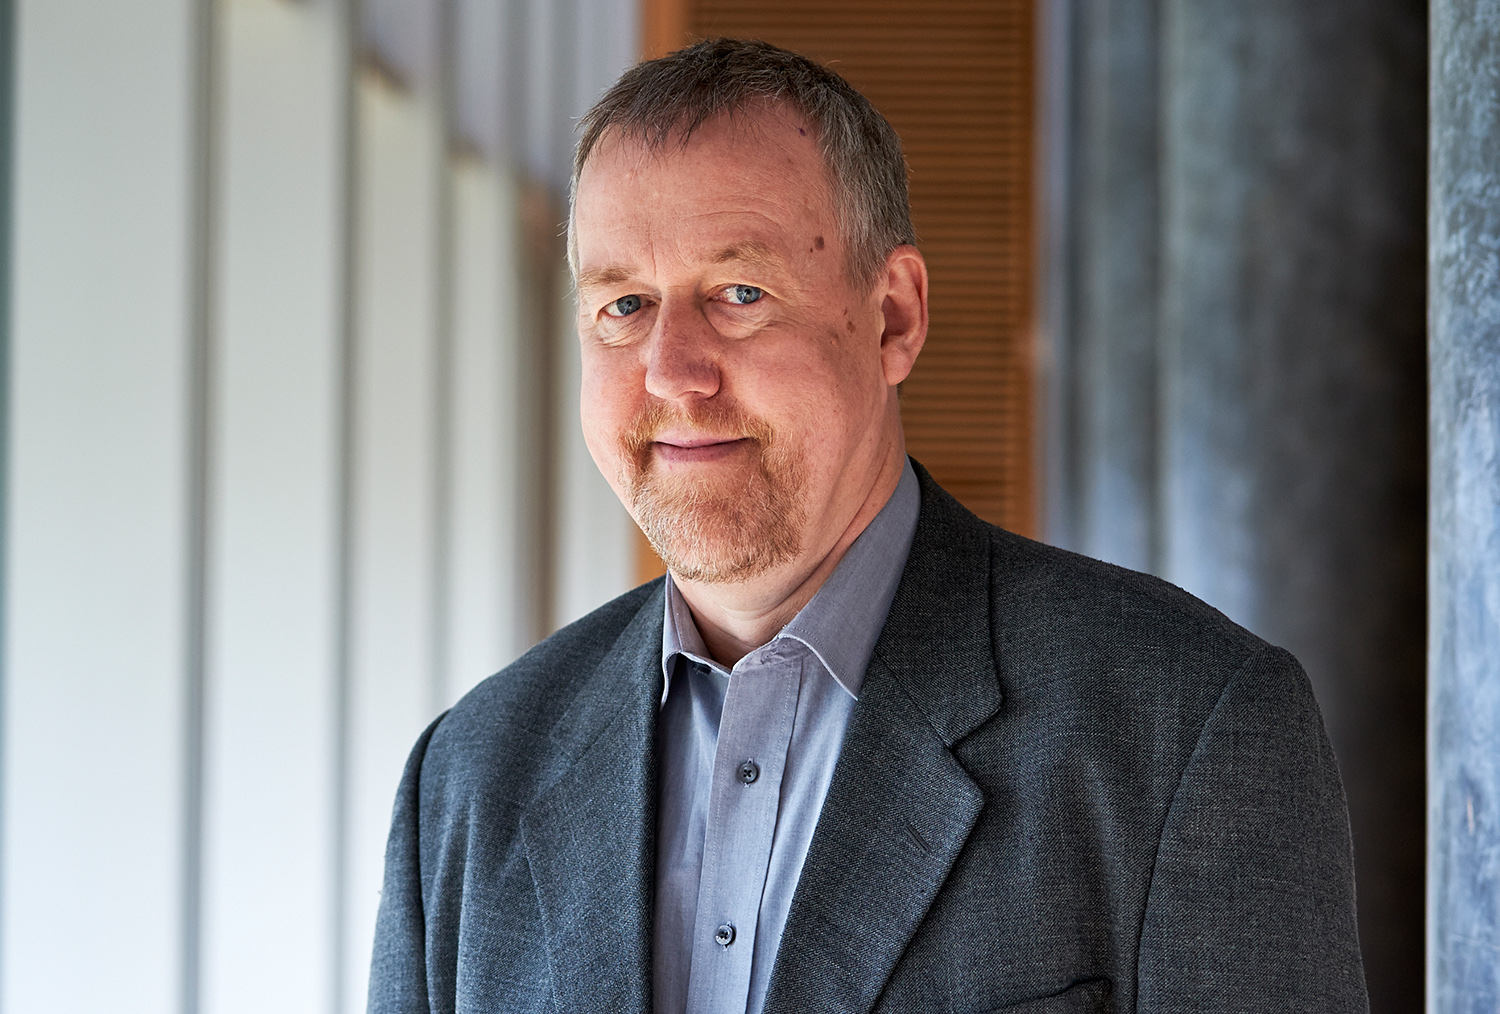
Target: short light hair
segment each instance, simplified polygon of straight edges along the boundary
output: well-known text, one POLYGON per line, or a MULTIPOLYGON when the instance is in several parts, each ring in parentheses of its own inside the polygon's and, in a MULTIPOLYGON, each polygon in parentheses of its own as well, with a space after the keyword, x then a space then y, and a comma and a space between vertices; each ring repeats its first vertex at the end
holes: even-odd
POLYGON ((898 134, 867 99, 836 73, 799 54, 759 41, 720 38, 706 40, 630 69, 583 117, 571 175, 568 250, 575 276, 579 265, 573 215, 580 175, 604 134, 611 129, 643 142, 649 150, 661 150, 672 140, 683 145, 703 123, 764 103, 786 102, 807 117, 815 130, 830 184, 835 216, 846 245, 846 269, 851 282, 869 287, 894 248, 916 242, 910 215, 907 168, 898 134))

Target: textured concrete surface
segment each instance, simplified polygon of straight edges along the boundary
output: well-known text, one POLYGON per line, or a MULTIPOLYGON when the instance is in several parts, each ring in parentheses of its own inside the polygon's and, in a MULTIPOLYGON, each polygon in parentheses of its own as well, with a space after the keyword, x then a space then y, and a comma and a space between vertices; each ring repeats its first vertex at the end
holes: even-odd
POLYGON ((1263 0, 1053 0, 1048 12, 1068 11, 1067 76, 1065 157, 1057 161, 1067 193, 1052 253, 1054 361, 1052 432, 1052 538, 1074 549, 1165 575, 1299 656, 1313 680, 1346 781, 1355 837, 1362 939, 1375 1014, 1417 1010, 1422 998, 1423 728, 1425 485, 1424 292, 1427 22, 1421 0, 1263 0))
POLYGON ((1431 436, 1429 606, 1428 1011, 1432 1014, 1475 1014, 1500 1009, 1500 5, 1492 0, 1435 0, 1432 10, 1431 176, 1429 214, 1431 436))
POLYGON ((1356 851, 1361 935, 1374 1012, 1416 1011, 1421 1001, 1423 590, 1425 443, 1423 386, 1426 6, 1413 0, 1271 0, 1259 3, 1165 0, 1162 307, 1163 573, 1301 658, 1314 684, 1346 782, 1356 851))
POLYGON ((1084 553, 1138 570, 1154 570, 1158 563, 1157 360, 1160 191, 1159 176, 1158 0, 1082 0, 1079 7, 1082 60, 1078 114, 1078 240, 1080 248, 1075 337, 1079 352, 1077 545, 1084 553))

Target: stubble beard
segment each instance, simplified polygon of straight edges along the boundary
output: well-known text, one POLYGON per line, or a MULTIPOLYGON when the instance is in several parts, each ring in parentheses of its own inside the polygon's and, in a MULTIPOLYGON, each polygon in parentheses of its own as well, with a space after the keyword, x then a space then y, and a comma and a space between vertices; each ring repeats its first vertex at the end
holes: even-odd
POLYGON ((629 499, 631 513, 668 569, 679 579, 705 583, 737 582, 758 576, 793 558, 799 550, 803 525, 802 490, 806 472, 798 455, 783 443, 768 424, 747 414, 731 403, 707 402, 687 412, 657 401, 645 409, 621 439, 622 463, 621 485, 629 499), (664 474, 654 463, 653 440, 668 424, 685 424, 717 435, 736 434, 746 440, 751 460, 738 476, 678 478, 664 474))

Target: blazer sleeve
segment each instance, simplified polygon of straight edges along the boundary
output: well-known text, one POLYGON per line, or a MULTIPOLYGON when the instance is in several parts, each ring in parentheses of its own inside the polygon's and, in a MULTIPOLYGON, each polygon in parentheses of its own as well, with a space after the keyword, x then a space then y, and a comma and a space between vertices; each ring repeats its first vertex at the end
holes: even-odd
POLYGON ((1322 1014, 1367 1014, 1368 1004, 1356 929, 1352 852, 1346 802, 1336 763, 1306 674, 1290 653, 1270 647, 1250 659, 1229 681, 1203 729, 1178 786, 1163 829, 1148 896, 1139 953, 1137 1010, 1145 1014, 1232 1012, 1316 1012, 1322 1014))
POLYGON ((367 1003, 368 1014, 415 1014, 429 1010, 427 976, 425 920, 420 861, 420 774, 430 740, 442 716, 425 730, 410 753, 397 792, 385 856, 384 878, 377 919, 367 1003))

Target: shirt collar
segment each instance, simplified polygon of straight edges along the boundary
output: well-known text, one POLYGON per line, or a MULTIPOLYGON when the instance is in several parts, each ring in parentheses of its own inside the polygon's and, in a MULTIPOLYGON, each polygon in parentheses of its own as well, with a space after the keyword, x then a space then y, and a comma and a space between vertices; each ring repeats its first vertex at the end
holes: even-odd
MULTIPOLYGON (((895 491, 879 513, 849 547, 834 571, 798 614, 772 640, 793 639, 808 647, 849 696, 858 698, 866 668, 893 600, 913 540, 920 506, 919 483, 908 460, 895 491)), ((676 656, 682 655, 723 673, 723 667, 712 661, 686 603, 667 574, 662 656, 664 678, 663 703, 671 681, 676 656)))

